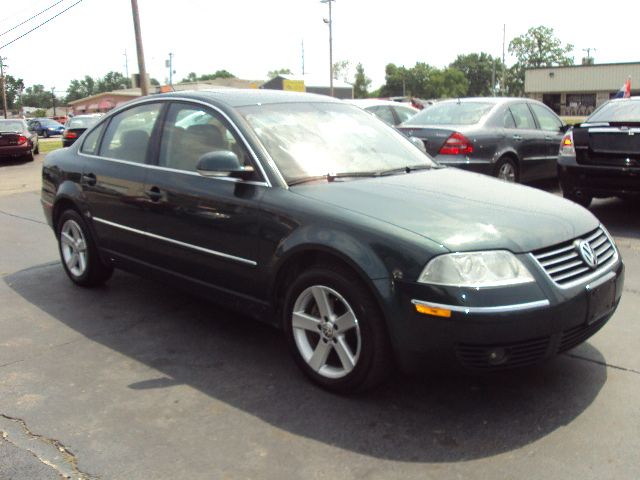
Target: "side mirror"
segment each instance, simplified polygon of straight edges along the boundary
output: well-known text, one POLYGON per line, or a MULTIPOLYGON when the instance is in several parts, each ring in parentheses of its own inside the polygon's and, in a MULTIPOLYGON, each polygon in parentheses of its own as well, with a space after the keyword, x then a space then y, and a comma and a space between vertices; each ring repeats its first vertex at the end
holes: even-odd
POLYGON ((565 133, 574 125, 566 124, 562 124, 559 129, 561 133, 565 133))
POLYGON ((427 154, 426 148, 423 141, 415 136, 413 136, 409 137, 409 139, 414 145, 415 146, 424 153, 427 154))
POLYGON ((225 150, 208 152, 201 156, 197 163, 196 170, 200 175, 207 177, 231 177, 240 178, 245 180, 251 177, 254 171, 252 167, 245 167, 241 165, 237 156, 234 152, 225 150))

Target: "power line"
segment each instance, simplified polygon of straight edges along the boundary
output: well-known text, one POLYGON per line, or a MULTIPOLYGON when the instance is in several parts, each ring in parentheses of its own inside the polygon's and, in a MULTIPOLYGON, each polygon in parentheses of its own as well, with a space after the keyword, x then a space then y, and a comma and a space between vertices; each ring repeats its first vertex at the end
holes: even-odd
POLYGON ((60 15, 65 12, 82 2, 82 0, 78 0, 78 1, 60 12, 32 29, 23 34, 11 41, 1 46, 0 45, 0 49, 1 49, 11 44, 20 39, 44 25, 60 15))
POLYGON ((47 8, 17 25, 6 31, 2 33, 0 33, 0 37, 12 31, 26 23, 35 18, 59 4, 63 2, 65 0, 59 0, 59 1, 47 8))

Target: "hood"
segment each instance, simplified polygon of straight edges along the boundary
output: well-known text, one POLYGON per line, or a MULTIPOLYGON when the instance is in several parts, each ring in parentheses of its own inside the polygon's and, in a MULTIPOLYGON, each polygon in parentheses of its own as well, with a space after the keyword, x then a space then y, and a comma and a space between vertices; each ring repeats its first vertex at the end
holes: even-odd
POLYGON ((596 228, 599 222, 590 212, 574 203, 549 193, 525 186, 504 182, 491 177, 450 168, 444 168, 385 177, 296 186, 292 188, 293 192, 338 208, 353 211, 419 234, 453 251, 463 251, 493 249, 506 249, 516 253, 529 252, 572 239, 596 228))

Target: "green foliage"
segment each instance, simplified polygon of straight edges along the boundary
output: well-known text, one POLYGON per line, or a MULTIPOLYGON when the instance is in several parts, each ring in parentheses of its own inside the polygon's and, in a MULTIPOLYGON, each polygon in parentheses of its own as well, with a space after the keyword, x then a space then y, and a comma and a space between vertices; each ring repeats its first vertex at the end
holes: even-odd
POLYGON ((350 61, 346 60, 341 60, 333 64, 333 78, 336 80, 341 80, 348 84, 350 78, 349 76, 350 61))
POLYGON ((206 74, 199 76, 194 72, 190 72, 186 77, 182 79, 180 83, 184 83, 202 81, 213 80, 219 78, 237 78, 233 74, 224 69, 216 71, 212 74, 206 74))
POLYGON ((294 73, 288 68, 280 68, 282 69, 278 69, 270 71, 269 71, 267 75, 269 79, 272 79, 282 74, 285 75, 291 75, 294 73))
POLYGON ((419 61, 413 68, 399 67, 393 64, 388 64, 385 69, 385 84, 380 89, 379 95, 383 97, 404 95, 428 99, 465 96, 468 88, 468 82, 463 73, 454 68, 439 69, 419 61))
POLYGON ((24 90, 24 83, 22 79, 17 79, 10 75, 5 75, 7 105, 8 109, 12 109, 17 107, 20 93, 24 90))
POLYGON ((364 69, 361 63, 357 63, 356 72, 354 82, 354 98, 368 98, 368 89, 372 81, 365 74, 364 69))
POLYGON ((38 109, 34 111, 30 114, 30 115, 34 117, 45 117, 47 113, 47 110, 45 109, 38 109))
POLYGON ((81 80, 76 79, 71 81, 67 90, 66 102, 70 102, 76 100, 101 93, 130 88, 132 84, 130 79, 126 77, 119 72, 111 71, 101 78, 95 79, 87 75, 81 80))
POLYGON ((27 87, 21 97, 21 104, 24 106, 41 108, 45 109, 52 106, 52 102, 53 94, 42 85, 41 84, 37 84, 30 87, 27 87))
POLYGON ((542 26, 530 28, 527 33, 513 39, 509 44, 508 51, 517 58, 517 63, 508 70, 507 75, 506 90, 509 95, 515 96, 524 95, 524 75, 527 68, 573 65, 574 59, 568 55, 573 51, 573 45, 569 44, 563 46, 560 40, 554 36, 554 29, 542 26))
POLYGON ((504 66, 500 60, 486 53, 482 52, 480 54, 474 53, 463 55, 458 55, 455 61, 450 64, 450 67, 455 68, 463 73, 468 82, 468 90, 465 94, 473 97, 480 96, 491 96, 495 94, 494 90, 501 77, 504 66))

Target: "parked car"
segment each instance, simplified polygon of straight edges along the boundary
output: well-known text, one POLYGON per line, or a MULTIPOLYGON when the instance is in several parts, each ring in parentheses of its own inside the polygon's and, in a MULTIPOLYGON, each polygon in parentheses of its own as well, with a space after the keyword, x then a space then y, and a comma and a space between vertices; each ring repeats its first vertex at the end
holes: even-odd
POLYGON ((616 309, 623 289, 624 267, 611 235, 588 210, 555 195, 438 165, 400 133, 352 105, 324 96, 283 91, 226 89, 217 91, 180 92, 144 97, 110 112, 70 147, 52 152, 44 160, 42 198, 46 219, 57 236, 63 269, 72 281, 84 287, 105 283, 115 267, 155 277, 282 328, 300 370, 320 386, 339 392, 363 389, 381 382, 396 364, 408 369, 419 368, 427 358, 456 363, 475 372, 536 364, 586 340, 605 324, 616 309))
POLYGON ((388 124, 394 126, 399 124, 409 119, 420 111, 408 104, 404 104, 390 100, 368 99, 355 99, 347 101, 363 109, 368 112, 373 114, 388 124))
POLYGON ((640 198, 640 96, 629 98, 612 100, 600 107, 581 124, 576 126, 565 135, 562 141, 558 163, 558 173, 564 197, 588 207, 594 197, 602 197, 619 196, 625 198, 640 198))
POLYGON ((102 115, 100 114, 90 114, 86 115, 77 115, 67 120, 64 131, 62 135, 62 143, 63 147, 71 146, 82 133, 89 127, 95 124, 99 120, 102 115))
POLYGON ((64 126, 58 122, 47 118, 34 118, 28 120, 28 123, 31 128, 34 129, 39 136, 43 136, 44 138, 48 138, 55 135, 62 135, 64 131, 64 126))
POLYGON ((568 127, 556 114, 541 102, 522 98, 465 98, 439 102, 422 111, 398 127, 408 135, 423 139, 427 151, 439 163, 491 175, 510 182, 525 182, 538 179, 556 177, 558 151, 562 137, 568 127))
POLYGON ((61 115, 63 116, 56 116, 48 117, 52 120, 56 121, 61 124, 64 125, 67 121, 70 118, 65 115, 61 115))
POLYGON ((39 153, 38 137, 34 130, 30 130, 26 122, 21 119, 0 119, 0 158, 23 158, 29 161, 34 161, 34 155, 39 153))

